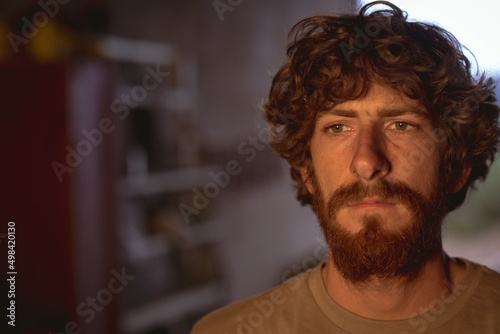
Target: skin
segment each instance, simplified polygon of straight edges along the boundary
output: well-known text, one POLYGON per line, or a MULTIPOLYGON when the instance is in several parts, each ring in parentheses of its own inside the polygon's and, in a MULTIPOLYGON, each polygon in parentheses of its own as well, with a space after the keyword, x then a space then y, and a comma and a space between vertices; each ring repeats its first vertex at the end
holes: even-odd
MULTIPOLYGON (((437 139, 435 129, 425 108, 392 88, 372 83, 367 95, 359 99, 342 103, 318 117, 310 145, 313 168, 320 188, 326 200, 330 194, 341 186, 358 181, 368 184, 383 178, 390 182, 400 181, 427 197, 433 192, 432 186, 438 176, 439 153, 443 144, 437 139), (422 143, 426 143, 427 150, 422 149, 422 143), (409 173, 409 165, 414 169, 409 173)), ((390 282, 382 282, 374 278, 369 284, 362 287, 352 285, 341 276, 330 257, 322 273, 325 286, 331 298, 344 308, 363 317, 381 320, 399 320, 425 312, 435 299, 442 299, 443 294, 448 296, 459 282, 465 271, 464 265, 448 257, 441 249, 427 260, 418 279, 411 282, 395 279, 390 282)), ((345 229, 354 234, 363 228, 362 217, 367 214, 379 214, 383 219, 385 229, 396 232, 410 222, 410 212, 402 205, 396 202, 388 202, 375 198, 366 198, 362 201, 342 208, 338 213, 337 220, 345 229)), ((460 176, 450 184, 449 192, 458 192, 465 183, 470 173, 470 168, 464 167, 460 176)), ((316 193, 312 183, 308 178, 308 167, 301 169, 303 179, 311 193, 316 193)))

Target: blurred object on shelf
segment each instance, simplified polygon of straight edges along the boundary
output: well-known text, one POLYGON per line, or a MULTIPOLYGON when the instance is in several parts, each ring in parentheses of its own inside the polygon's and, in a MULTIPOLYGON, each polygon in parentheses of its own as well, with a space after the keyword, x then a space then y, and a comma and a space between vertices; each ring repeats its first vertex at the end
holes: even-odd
MULTIPOLYGON (((216 250, 216 244, 222 236, 210 237, 210 233, 197 228, 197 226, 190 226, 186 225, 177 210, 171 209, 156 212, 151 214, 150 223, 150 231, 155 235, 164 237, 168 243, 172 246, 173 254, 178 262, 179 268, 179 277, 183 278, 180 282, 180 288, 184 288, 210 282, 221 278, 219 262, 216 250)), ((211 228, 213 234, 214 228, 211 228)))
POLYGON ((197 286, 202 284, 216 281, 222 278, 221 273, 219 259, 217 255, 215 244, 206 243, 180 249, 179 255, 181 266, 181 277, 183 277, 182 286, 187 287, 197 286))
POLYGON ((177 132, 178 144, 177 152, 178 150, 178 156, 179 166, 186 167, 192 167, 200 165, 200 147, 199 128, 197 127, 192 114, 184 112, 184 113, 176 113, 177 132))
POLYGON ((104 57, 98 51, 98 41, 108 32, 109 18, 109 12, 105 5, 97 4, 90 4, 83 10, 78 18, 71 20, 66 17, 63 7, 59 6, 51 11, 37 4, 29 7, 10 19, 10 24, 0 19, 0 35, 7 37, 0 42, 0 61, 10 60, 14 58, 32 60, 39 62, 54 62, 78 55, 82 55, 98 57, 104 57))
POLYGON ((78 41, 75 33, 66 28, 55 20, 49 20, 48 23, 38 28, 38 32, 26 46, 29 54, 34 60, 41 62, 50 62, 68 58, 72 55, 77 48, 78 41))
POLYGON ((16 59, 22 59, 33 60, 39 62, 51 62, 63 60, 73 55, 79 46, 79 34, 68 25, 64 21, 63 15, 49 15, 52 13, 46 13, 37 6, 34 6, 22 12, 11 19, 8 27, 8 31, 5 35, 10 48, 16 59))
POLYGON ((159 210, 155 211, 150 214, 150 232, 154 235, 162 235, 171 243, 179 247, 182 247, 189 244, 193 236, 187 225, 183 223, 182 218, 176 209, 172 208, 164 210, 159 210))

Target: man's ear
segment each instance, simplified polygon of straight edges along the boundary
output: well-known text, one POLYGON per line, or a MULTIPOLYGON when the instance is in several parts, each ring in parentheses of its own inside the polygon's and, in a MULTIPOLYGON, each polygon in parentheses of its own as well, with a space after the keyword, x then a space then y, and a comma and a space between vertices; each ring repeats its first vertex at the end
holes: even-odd
POLYGON ((452 181, 448 189, 449 193, 456 193, 460 191, 467 181, 470 175, 471 171, 471 166, 467 165, 462 168, 462 169, 458 177, 452 181))
POLYGON ((301 178, 304 183, 306 186, 309 192, 309 193, 314 194, 315 192, 311 179, 309 169, 307 166, 304 166, 300 168, 300 170, 301 178))

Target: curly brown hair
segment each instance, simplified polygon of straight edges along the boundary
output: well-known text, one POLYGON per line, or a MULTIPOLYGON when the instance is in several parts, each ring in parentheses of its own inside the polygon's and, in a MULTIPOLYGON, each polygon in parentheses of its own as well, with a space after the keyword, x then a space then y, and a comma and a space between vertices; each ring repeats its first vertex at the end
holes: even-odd
POLYGON ((290 32, 287 52, 288 60, 279 70, 273 79, 268 101, 264 104, 265 116, 270 128, 273 139, 271 145, 290 165, 292 178, 296 182, 297 198, 303 205, 312 204, 312 195, 308 191, 301 177, 300 169, 305 166, 311 171, 310 143, 317 116, 338 103, 359 98, 366 94, 370 84, 374 82, 398 89, 410 98, 420 101, 431 114, 436 127, 443 130, 447 138, 447 145, 442 156, 441 174, 447 184, 458 177, 463 166, 471 166, 471 175, 460 192, 448 195, 448 212, 462 204, 469 188, 473 187, 476 180, 485 178, 498 150, 500 133, 499 122, 499 110, 494 92, 495 82, 483 74, 476 77, 471 73, 471 65, 455 37, 445 30, 437 26, 419 22, 408 21, 406 12, 386 1, 376 1, 364 6, 357 15, 327 16, 316 16, 304 19, 295 25, 290 32), (375 4, 384 4, 391 8, 368 13, 369 9, 375 4))

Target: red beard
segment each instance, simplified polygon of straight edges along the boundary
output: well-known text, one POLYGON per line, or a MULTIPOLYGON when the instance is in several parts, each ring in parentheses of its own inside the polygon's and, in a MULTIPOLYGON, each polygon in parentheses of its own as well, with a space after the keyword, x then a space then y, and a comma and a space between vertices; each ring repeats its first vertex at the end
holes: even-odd
POLYGON ((447 199, 444 185, 437 181, 432 194, 427 199, 401 182, 392 184, 384 180, 380 180, 369 186, 357 182, 340 188, 330 195, 326 204, 314 175, 312 181, 316 191, 313 200, 313 208, 317 216, 324 234, 335 266, 345 279, 355 284, 362 284, 367 283, 372 279, 386 280, 397 278, 409 281, 416 278, 427 259, 441 249, 441 229, 442 221, 447 212, 447 199), (368 214, 363 217, 363 228, 355 234, 348 232, 337 220, 337 214, 339 210, 347 205, 360 201, 364 198, 373 196, 403 204, 411 212, 411 218, 400 231, 394 232, 384 229, 383 217, 376 214, 368 214))

